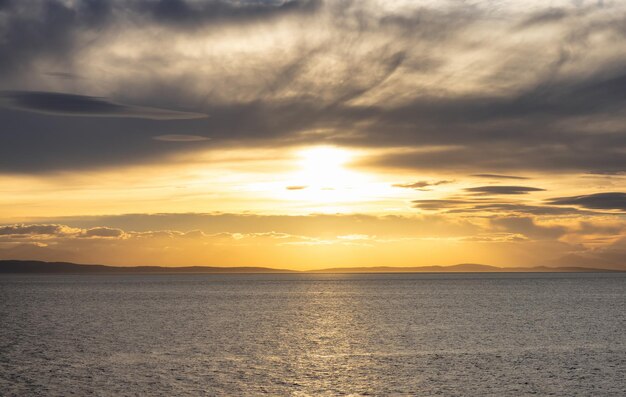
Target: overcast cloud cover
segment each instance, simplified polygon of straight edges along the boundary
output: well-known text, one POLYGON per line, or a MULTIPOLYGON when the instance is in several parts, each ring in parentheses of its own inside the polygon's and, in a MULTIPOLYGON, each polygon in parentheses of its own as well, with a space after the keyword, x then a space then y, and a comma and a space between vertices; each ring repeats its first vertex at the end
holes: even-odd
POLYGON ((357 1, 325 2, 310 0, 272 1, 195 1, 191 0, 69 1, 3 0, 0 7, 0 87, 2 91, 0 169, 5 172, 36 172, 146 161, 174 151, 191 149, 182 145, 166 145, 150 140, 151 136, 179 134, 211 137, 204 145, 211 147, 235 142, 239 145, 283 145, 306 141, 334 142, 347 145, 404 148, 373 160, 380 166, 416 168, 463 168, 473 172, 495 173, 523 169, 546 171, 621 172, 626 170, 624 123, 626 93, 626 4, 620 1, 557 1, 543 2, 491 1, 462 2, 430 1, 396 2, 357 1))

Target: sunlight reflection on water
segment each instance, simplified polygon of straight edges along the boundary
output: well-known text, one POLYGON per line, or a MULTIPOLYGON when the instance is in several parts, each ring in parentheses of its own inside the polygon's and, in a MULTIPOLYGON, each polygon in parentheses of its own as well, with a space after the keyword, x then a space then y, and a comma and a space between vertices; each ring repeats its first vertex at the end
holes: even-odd
POLYGON ((405 275, 111 275, 0 276, 0 389, 3 395, 64 395, 68 394, 123 395, 260 395, 511 395, 535 394, 577 395, 620 395, 626 388, 626 345, 625 328, 626 277, 612 274, 413 274, 405 275))

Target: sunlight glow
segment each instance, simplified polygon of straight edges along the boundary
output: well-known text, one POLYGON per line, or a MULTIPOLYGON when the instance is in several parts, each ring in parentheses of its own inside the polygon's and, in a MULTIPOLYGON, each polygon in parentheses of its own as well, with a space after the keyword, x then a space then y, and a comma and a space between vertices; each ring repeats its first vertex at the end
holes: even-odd
POLYGON ((299 163, 301 168, 299 175, 307 185, 324 189, 324 188, 337 187, 341 183, 350 181, 351 174, 344 166, 353 157, 349 151, 342 149, 331 147, 313 147, 315 148, 306 149, 298 153, 300 159, 299 163))
POLYGON ((303 149, 296 152, 295 171, 286 175, 287 185, 280 187, 280 195, 283 199, 299 201, 315 210, 324 211, 324 208, 329 211, 339 210, 349 204, 361 202, 367 199, 365 192, 370 190, 366 187, 372 183, 372 176, 352 170, 348 166, 359 154, 346 149, 329 146, 320 146, 303 149))

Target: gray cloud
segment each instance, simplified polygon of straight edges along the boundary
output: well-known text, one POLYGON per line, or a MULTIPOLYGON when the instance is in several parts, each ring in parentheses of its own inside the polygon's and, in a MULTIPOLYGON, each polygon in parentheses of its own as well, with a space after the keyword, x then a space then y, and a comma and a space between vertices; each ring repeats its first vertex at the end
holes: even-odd
POLYGON ((548 8, 550 9, 542 10, 531 15, 519 24, 519 28, 523 28, 524 29, 533 27, 537 25, 547 24, 552 23, 558 22, 566 18, 569 14, 566 10, 558 8, 548 8))
POLYGON ((492 186, 483 186, 467 188, 466 187, 465 191, 481 195, 513 195, 526 194, 530 192, 545 191, 545 189, 538 188, 534 187, 520 186, 510 186, 494 185, 492 186))
POLYGON ((256 147, 316 143, 403 149, 367 161, 369 165, 416 170, 442 170, 482 175, 503 175, 525 171, 618 173, 626 171, 626 136, 624 132, 626 79, 622 46, 626 32, 626 14, 619 4, 585 8, 541 9, 535 12, 508 11, 496 40, 486 41, 479 28, 489 21, 493 12, 483 6, 408 6, 400 11, 366 2, 273 1, 77 1, 71 3, 51 0, 46 2, 8 2, 0 12, 0 88, 21 93, 12 99, 13 105, 35 112, 25 115, 14 109, 0 109, 0 172, 39 172, 153 161, 180 150, 192 150, 188 145, 164 145, 153 141, 156 136, 211 136, 198 149, 252 145, 256 147), (550 24, 560 28, 537 43, 522 36, 550 24), (242 50, 236 43, 243 37, 265 37, 259 48, 242 50), (464 60, 469 51, 477 65, 455 69, 455 60, 464 60), (114 120, 68 117, 78 115, 116 116, 114 120), (119 37, 127 37, 134 51, 127 55, 119 37), (206 51, 185 39, 203 40, 212 51, 206 51), (590 45, 593 37, 607 40, 600 45, 590 45), (185 120, 208 113, 209 119, 185 120), (198 48, 198 54, 180 48, 198 48), (594 53, 599 47, 613 50, 594 53), (192 109, 186 113, 169 109, 192 109), (85 95, 94 92, 103 98, 85 95), (281 43, 278 51, 271 43, 281 43))
POLYGON ((192 119, 209 117, 205 114, 177 111, 147 107, 123 105, 100 98, 65 93, 16 91, 0 93, 0 97, 10 106, 18 109, 54 115, 76 116, 119 117, 139 118, 159 120, 192 119))
POLYGON ((472 213, 489 212, 503 214, 525 215, 548 216, 581 215, 592 215, 596 214, 595 212, 578 210, 573 208, 562 208, 550 206, 545 206, 531 205, 520 203, 490 203, 486 204, 477 204, 463 208, 458 208, 447 211, 449 213, 472 213))
POLYGON ((10 1, 6 0, 0 9, 0 35, 6 40, 0 40, 0 72, 16 73, 30 62, 43 58, 59 61, 74 53, 80 45, 79 34, 100 33, 108 28, 118 28, 125 23, 146 24, 147 18, 151 23, 164 24, 174 28, 198 28, 204 25, 230 21, 245 22, 291 13, 301 12, 306 13, 314 11, 318 4, 317 0, 289 0, 285 1, 255 0, 245 1, 209 0, 200 2, 185 0, 81 0, 66 2, 60 0, 32 1, 10 1))
POLYGON ((72 231, 64 225, 54 224, 19 224, 17 225, 12 225, 0 226, 0 235, 6 236, 15 235, 64 235, 72 231))
POLYGON ((412 200, 413 206, 416 208, 424 210, 443 210, 455 208, 473 207, 476 202, 471 200, 455 199, 423 199, 421 200, 412 200))
POLYGON ((588 215, 598 214, 598 211, 592 211, 582 210, 570 207, 562 207, 547 205, 531 205, 516 201, 507 201, 492 199, 466 197, 464 198, 432 199, 414 200, 411 202, 414 208, 426 211, 433 211, 450 214, 468 214, 468 215, 485 213, 502 214, 508 214, 516 216, 524 215, 545 216, 588 215))
POLYGON ((573 205, 591 209, 610 210, 617 210, 626 211, 626 193, 620 192, 609 192, 605 193, 598 193, 586 195, 553 198, 548 200, 549 203, 555 205, 573 205))
POLYGON ((471 176, 475 177, 491 179, 512 179, 519 180, 528 179, 530 178, 518 176, 505 175, 497 174, 472 174, 471 176))
POLYGON ((72 5, 65 2, 53 0, 39 1, 5 1, 0 13, 0 35, 5 40, 0 40, 0 73, 8 74, 21 73, 31 62, 43 59, 58 61, 62 61, 71 53, 78 42, 76 35, 86 31, 95 31, 103 28, 104 24, 110 21, 113 15, 113 2, 93 0, 85 0, 77 1, 72 5))
POLYGON ((120 238, 126 234, 120 229, 100 226, 88 228, 75 228, 62 224, 44 223, 46 224, 17 224, 0 226, 0 236, 6 236, 12 239, 33 240, 40 238, 48 239, 49 238, 72 238, 76 237, 85 238, 120 238))
MULTIPOLYGON (((138 163, 159 159, 160 157, 180 150, 180 145, 167 145, 151 138, 155 135, 166 135, 182 129, 201 135, 205 133, 202 127, 208 119, 159 120, 139 118, 101 117, 70 117, 54 116, 32 112, 26 112, 0 108, 0 119, 3 125, 0 131, 0 172, 21 173, 45 173, 60 170, 104 167, 138 163)), ((210 145, 212 141, 195 142, 195 149, 200 145, 210 145)))
POLYGON ((558 238, 564 235, 569 230, 562 226, 543 226, 536 223, 533 218, 527 217, 498 217, 490 219, 491 225, 497 230, 507 232, 519 233, 534 239, 546 239, 550 240, 558 238))
POLYGON ((98 238, 96 237, 107 238, 118 238, 124 236, 124 231, 120 229, 105 227, 96 227, 85 230, 81 232, 80 237, 86 237, 88 238, 93 237, 98 238))
POLYGON ((195 135, 172 134, 168 134, 164 135, 160 135, 152 137, 155 140, 169 142, 193 142, 206 141, 211 139, 203 136, 195 135))
POLYGON ((417 190, 426 191, 430 190, 429 187, 452 183, 454 181, 442 180, 437 181, 421 181, 410 183, 404 183, 394 184, 391 186, 395 187, 413 189, 417 190))
POLYGON ((169 24, 179 27, 196 27, 225 20, 230 21, 234 20, 241 21, 256 20, 262 18, 279 16, 283 14, 314 11, 319 5, 319 0, 251 0, 243 1, 213 0, 198 2, 183 0, 157 0, 155 1, 135 1, 131 7, 135 12, 151 16, 157 22, 169 24))
MULTIPOLYGON (((573 134, 568 138, 566 134, 561 134, 562 143, 557 143, 554 136, 542 143, 540 139, 528 135, 532 143, 524 149, 520 149, 525 143, 515 138, 508 140, 503 136, 495 139, 502 142, 483 142, 479 137, 475 137, 475 143, 465 142, 461 146, 448 149, 407 153, 388 154, 372 158, 365 162, 366 165, 400 169, 433 170, 437 169, 450 171, 463 172, 480 170, 505 172, 510 171, 565 172, 621 173, 626 171, 626 154, 622 149, 626 144, 626 137, 616 133, 617 134, 599 134, 595 136, 585 136, 573 134), (512 155, 515 151, 520 154, 512 155), (590 145, 585 147, 585 142, 590 145)), ((425 144, 438 144, 432 141, 425 144)))

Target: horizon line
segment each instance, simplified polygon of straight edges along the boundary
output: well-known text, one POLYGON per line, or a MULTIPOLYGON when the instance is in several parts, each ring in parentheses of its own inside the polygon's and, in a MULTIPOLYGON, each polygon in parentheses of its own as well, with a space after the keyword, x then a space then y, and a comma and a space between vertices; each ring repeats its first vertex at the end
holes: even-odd
POLYGON ((304 270, 276 268, 261 266, 221 266, 199 265, 170 266, 150 265, 135 265, 127 266, 96 264, 89 264, 57 261, 24 260, 18 259, 5 259, 0 261, 0 273, 65 273, 78 272, 101 273, 107 272, 112 273, 123 272, 134 273, 221 273, 225 274, 292 273, 413 273, 498 273, 545 272, 566 273, 595 272, 626 272, 626 269, 596 268, 576 266, 561 266, 553 267, 542 265, 523 267, 504 267, 473 263, 463 263, 452 265, 400 266, 371 266, 337 267, 304 270))

